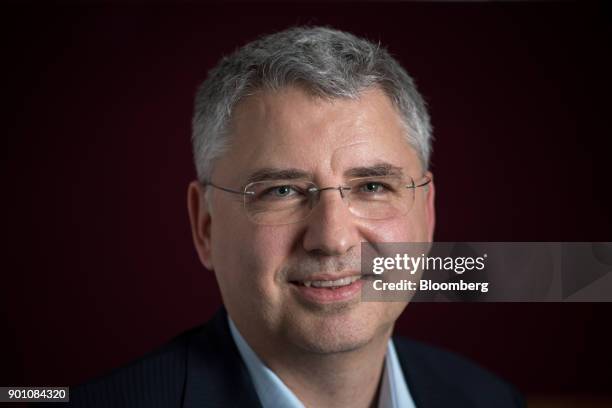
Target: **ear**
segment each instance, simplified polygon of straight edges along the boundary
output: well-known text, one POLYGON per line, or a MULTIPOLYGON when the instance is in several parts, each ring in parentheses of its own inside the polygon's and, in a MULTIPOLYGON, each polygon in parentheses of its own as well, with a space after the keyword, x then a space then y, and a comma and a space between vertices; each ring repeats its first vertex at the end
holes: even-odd
POLYGON ((197 181, 193 181, 188 185, 187 202, 193 240, 195 248, 202 263, 206 268, 212 271, 213 267, 211 252, 211 215, 209 209, 209 204, 206 200, 205 188, 197 181))
POLYGON ((425 176, 430 177, 431 181, 426 187, 426 214, 428 229, 428 236, 429 242, 433 242, 433 238, 435 227, 435 223, 436 219, 435 214, 435 187, 433 175, 431 172, 427 172, 425 176))

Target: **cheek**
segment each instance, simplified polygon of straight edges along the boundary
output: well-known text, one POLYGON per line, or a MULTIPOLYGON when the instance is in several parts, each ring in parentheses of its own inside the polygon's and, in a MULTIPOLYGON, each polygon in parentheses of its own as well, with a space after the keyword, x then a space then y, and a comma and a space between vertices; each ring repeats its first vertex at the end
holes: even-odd
POLYGON ((216 270, 226 276, 230 276, 234 279, 240 278, 241 282, 247 282, 251 285, 255 285, 261 291, 268 291, 275 283, 279 269, 284 265, 291 254, 294 241, 294 234, 282 227, 263 227, 247 223, 230 224, 226 223, 213 230, 213 260, 216 270))
POLYGON ((413 211, 407 216, 399 219, 379 221, 363 228, 362 231, 367 241, 372 242, 428 242, 427 228, 424 215, 417 211, 413 211))
POLYGON ((277 272, 286 264, 292 253, 295 243, 295 234, 287 227, 280 226, 270 227, 266 227, 256 226, 251 230, 250 235, 247 239, 248 245, 243 249, 249 253, 249 257, 252 261, 253 272, 255 272, 263 279, 272 283, 277 276, 277 272))
POLYGON ((276 237, 274 233, 261 231, 250 223, 225 223, 212 231, 213 259, 214 270, 226 307, 233 313, 237 315, 251 316, 254 320, 259 312, 267 314, 275 310, 274 305, 280 301, 281 295, 275 282, 275 276, 281 261, 279 244, 274 245, 275 241, 282 243, 284 241, 276 237))

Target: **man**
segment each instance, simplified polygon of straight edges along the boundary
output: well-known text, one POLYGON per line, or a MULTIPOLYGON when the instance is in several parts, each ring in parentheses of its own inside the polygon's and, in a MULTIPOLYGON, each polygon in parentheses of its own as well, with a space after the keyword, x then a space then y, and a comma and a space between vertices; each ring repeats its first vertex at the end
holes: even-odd
POLYGON ((511 387, 459 357, 412 342, 391 338, 394 323, 405 307, 405 302, 360 302, 360 293, 366 279, 360 272, 361 243, 432 241, 435 221, 433 176, 428 170, 431 134, 426 107, 411 78, 383 48, 347 33, 320 27, 290 29, 251 42, 220 62, 197 92, 192 138, 198 178, 188 188, 188 207, 195 246, 202 264, 216 275, 225 307, 210 322, 179 337, 166 347, 100 380, 72 389, 72 404, 88 406, 160 406, 211 407, 248 406, 277 407, 501 407, 522 405, 520 397, 511 387))

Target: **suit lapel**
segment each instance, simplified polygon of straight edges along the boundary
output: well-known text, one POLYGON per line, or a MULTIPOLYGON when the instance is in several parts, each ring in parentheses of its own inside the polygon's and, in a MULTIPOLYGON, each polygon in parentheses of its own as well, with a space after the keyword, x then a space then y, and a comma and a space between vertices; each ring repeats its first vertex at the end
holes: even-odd
POLYGON ((186 408, 231 407, 262 407, 259 400, 247 369, 239 354, 228 327, 226 312, 223 307, 215 315, 211 321, 195 332, 190 341, 187 354, 187 372, 184 396, 182 407, 186 408))
POLYGON ((419 349, 415 347, 408 341, 400 339, 394 338, 394 342, 402 370, 412 397, 417 408, 431 408, 464 407, 473 405, 462 392, 453 384, 446 382, 436 371, 437 367, 432 367, 420 354, 419 349))

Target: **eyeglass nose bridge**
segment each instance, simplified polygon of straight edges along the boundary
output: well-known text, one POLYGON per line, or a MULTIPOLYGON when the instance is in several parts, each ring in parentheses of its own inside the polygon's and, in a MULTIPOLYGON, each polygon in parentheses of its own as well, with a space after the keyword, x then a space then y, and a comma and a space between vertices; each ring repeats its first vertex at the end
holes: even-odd
POLYGON ((335 187, 331 186, 333 187, 325 187, 321 188, 315 187, 310 187, 308 190, 309 194, 318 201, 321 192, 328 190, 338 190, 343 200, 345 197, 344 191, 350 191, 352 187, 340 186, 335 187))

